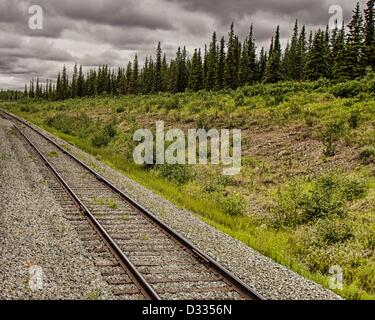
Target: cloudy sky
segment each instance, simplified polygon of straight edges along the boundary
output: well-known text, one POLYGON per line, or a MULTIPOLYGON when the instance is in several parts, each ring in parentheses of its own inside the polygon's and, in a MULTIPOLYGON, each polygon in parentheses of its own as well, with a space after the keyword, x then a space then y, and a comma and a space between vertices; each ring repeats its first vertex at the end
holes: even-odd
MULTIPOLYGON (((138 53, 141 58, 154 52, 157 42, 161 40, 163 50, 171 57, 179 45, 186 45, 189 51, 208 42, 214 29, 221 35, 227 35, 230 23, 234 20, 236 31, 242 36, 247 35, 251 22, 254 26, 258 47, 264 46, 268 48, 270 39, 274 32, 276 25, 280 24, 283 41, 290 36, 296 18, 301 22, 312 28, 324 27, 328 24, 330 16, 329 9, 331 5, 341 5, 347 22, 356 0, 136 0, 0 0, 0 89, 20 88, 33 77, 53 78, 64 63, 71 70, 75 62, 88 68, 102 64, 107 64, 114 67, 123 66, 138 53), (43 9, 43 30, 33 30, 29 29, 29 9, 30 5, 40 5, 43 9)), ((361 0, 362 5, 367 1, 361 0)))

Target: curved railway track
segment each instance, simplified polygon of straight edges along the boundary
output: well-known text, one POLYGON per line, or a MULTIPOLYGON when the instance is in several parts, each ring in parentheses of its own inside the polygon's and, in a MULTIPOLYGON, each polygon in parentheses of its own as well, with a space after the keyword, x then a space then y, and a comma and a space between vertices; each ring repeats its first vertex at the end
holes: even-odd
POLYGON ((55 194, 67 213, 67 217, 75 226, 84 243, 94 258, 103 276, 111 287, 113 294, 123 299, 139 299, 162 300, 178 299, 193 300, 263 300, 264 298, 231 273, 201 251, 186 239, 167 226, 155 216, 108 181, 47 136, 23 120, 9 113, 2 111, 4 117, 11 121, 32 152, 36 153, 41 160, 38 165, 55 194))

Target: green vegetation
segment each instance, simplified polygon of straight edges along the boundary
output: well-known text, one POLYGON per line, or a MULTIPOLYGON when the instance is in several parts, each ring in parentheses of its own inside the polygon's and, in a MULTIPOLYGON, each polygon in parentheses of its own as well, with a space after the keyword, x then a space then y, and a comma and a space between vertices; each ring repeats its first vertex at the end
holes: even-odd
MULTIPOLYGON (((375 201, 375 111, 374 74, 370 72, 363 79, 355 81, 355 92, 352 81, 336 84, 322 79, 312 82, 282 82, 275 84, 257 84, 236 89, 213 92, 143 95, 85 98, 51 102, 35 101, 26 109, 23 102, 3 102, 1 106, 33 122, 87 152, 179 206, 194 212, 209 224, 307 277, 327 286, 329 267, 340 264, 344 271, 344 289, 339 294, 348 299, 374 299, 375 201), (243 154, 241 175, 231 177, 224 177, 220 166, 205 165, 187 166, 170 166, 166 165, 136 166, 131 157, 135 145, 132 139, 133 133, 140 128, 154 129, 155 121, 164 119, 167 127, 180 128, 185 131, 190 128, 241 128, 243 133, 243 154)), ((101 205, 110 206, 108 199, 98 199, 101 205)))
POLYGON ((119 206, 117 202, 111 199, 99 198, 94 198, 93 203, 97 205, 103 206, 107 206, 111 209, 117 209, 119 206))
POLYGON ((97 289, 96 289, 92 291, 88 292, 87 297, 88 300, 102 300, 101 291, 98 287, 97 289))
POLYGON ((52 151, 48 153, 48 157, 51 158, 55 158, 59 156, 59 153, 56 151, 52 151))

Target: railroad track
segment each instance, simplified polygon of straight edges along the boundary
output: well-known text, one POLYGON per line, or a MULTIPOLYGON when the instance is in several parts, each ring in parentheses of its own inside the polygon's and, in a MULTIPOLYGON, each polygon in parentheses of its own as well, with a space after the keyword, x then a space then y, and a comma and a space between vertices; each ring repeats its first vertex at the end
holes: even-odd
POLYGON ((103 177, 27 122, 3 110, 1 115, 11 121, 31 152, 35 153, 42 161, 38 161, 38 166, 50 187, 65 210, 67 217, 76 228, 83 242, 93 257, 104 278, 111 287, 113 294, 122 299, 179 300, 263 300, 263 297, 188 241, 166 225, 146 209, 129 197, 103 177))

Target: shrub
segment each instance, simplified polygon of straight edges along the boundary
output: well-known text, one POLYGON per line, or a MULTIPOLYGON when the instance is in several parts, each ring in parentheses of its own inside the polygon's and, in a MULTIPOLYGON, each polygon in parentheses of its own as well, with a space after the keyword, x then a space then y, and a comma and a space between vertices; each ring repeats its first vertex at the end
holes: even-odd
POLYGON ((31 109, 30 108, 28 105, 23 105, 20 107, 20 111, 22 112, 26 112, 26 113, 30 112, 31 109))
POLYGON ((52 127, 66 134, 77 135, 86 136, 91 129, 92 125, 89 117, 85 113, 81 113, 78 115, 71 115, 64 113, 59 113, 55 115, 47 118, 45 122, 47 126, 52 127))
POLYGON ((373 146, 367 146, 362 149, 360 154, 360 158, 364 164, 369 164, 375 160, 375 147, 373 146))
POLYGON ((221 207, 224 212, 225 213, 229 215, 235 216, 244 214, 246 210, 246 204, 245 200, 241 195, 235 194, 220 199, 220 203, 221 207))
POLYGON ((98 132, 94 134, 95 135, 91 138, 91 142, 94 147, 100 148, 108 145, 110 141, 110 137, 109 136, 106 132, 101 130, 101 131, 98 132))
POLYGON ((348 98, 357 96, 361 91, 361 82, 357 80, 352 80, 354 81, 349 81, 342 83, 340 83, 336 85, 331 88, 331 92, 334 96, 342 98, 348 98))
POLYGON ((339 179, 333 175, 329 175, 318 178, 312 189, 304 198, 303 202, 301 203, 303 210, 303 217, 302 221, 305 223, 318 220, 318 219, 333 216, 337 216, 342 217, 346 215, 345 208, 345 200, 342 196, 341 191, 341 187, 339 179))
POLYGON ((192 174, 189 166, 177 164, 175 165, 164 164, 164 165, 157 166, 160 173, 160 175, 170 181, 181 185, 186 183, 192 179, 192 174))
POLYGON ((304 115, 304 119, 307 126, 312 127, 313 127, 316 121, 317 115, 315 113, 311 112, 306 112, 304 115))
POLYGON ((343 190, 344 195, 348 201, 352 201, 363 198, 367 195, 368 189, 369 188, 368 184, 365 180, 357 178, 351 178, 344 181, 343 190))
POLYGON ((245 103, 245 97, 243 93, 241 92, 243 91, 237 91, 234 97, 235 104, 238 108, 238 106, 243 106, 245 103))
POLYGON ((278 192, 276 204, 271 210, 272 215, 271 222, 275 227, 279 227, 283 226, 292 227, 303 224, 311 223, 323 218, 338 217, 343 217, 346 215, 345 206, 348 199, 347 193, 343 193, 343 183, 341 179, 334 175, 325 175, 313 181, 311 187, 306 191, 302 182, 289 184, 284 190, 278 192))
POLYGON ((338 219, 334 219, 332 220, 328 219, 324 219, 317 222, 316 229, 318 234, 319 240, 324 242, 329 245, 346 242, 354 237, 353 228, 349 222, 338 219))
POLYGON ((168 110, 178 109, 179 107, 179 100, 177 96, 175 95, 173 95, 173 96, 165 98, 160 104, 160 106, 168 110))
POLYGON ((336 144, 337 140, 344 135, 345 129, 345 125, 343 121, 337 121, 329 124, 323 134, 323 142, 326 148, 325 147, 324 155, 328 157, 333 157, 336 153, 336 144))
POLYGON ((113 122, 112 122, 108 124, 104 127, 104 131, 109 137, 110 138, 114 138, 116 135, 116 130, 115 126, 113 122))
POLYGON ((357 129, 359 127, 360 121, 360 113, 357 111, 353 111, 350 115, 348 120, 350 128, 355 129, 357 129))
POLYGON ((126 110, 125 109, 124 107, 117 107, 115 111, 117 112, 115 113, 122 113, 126 110))

